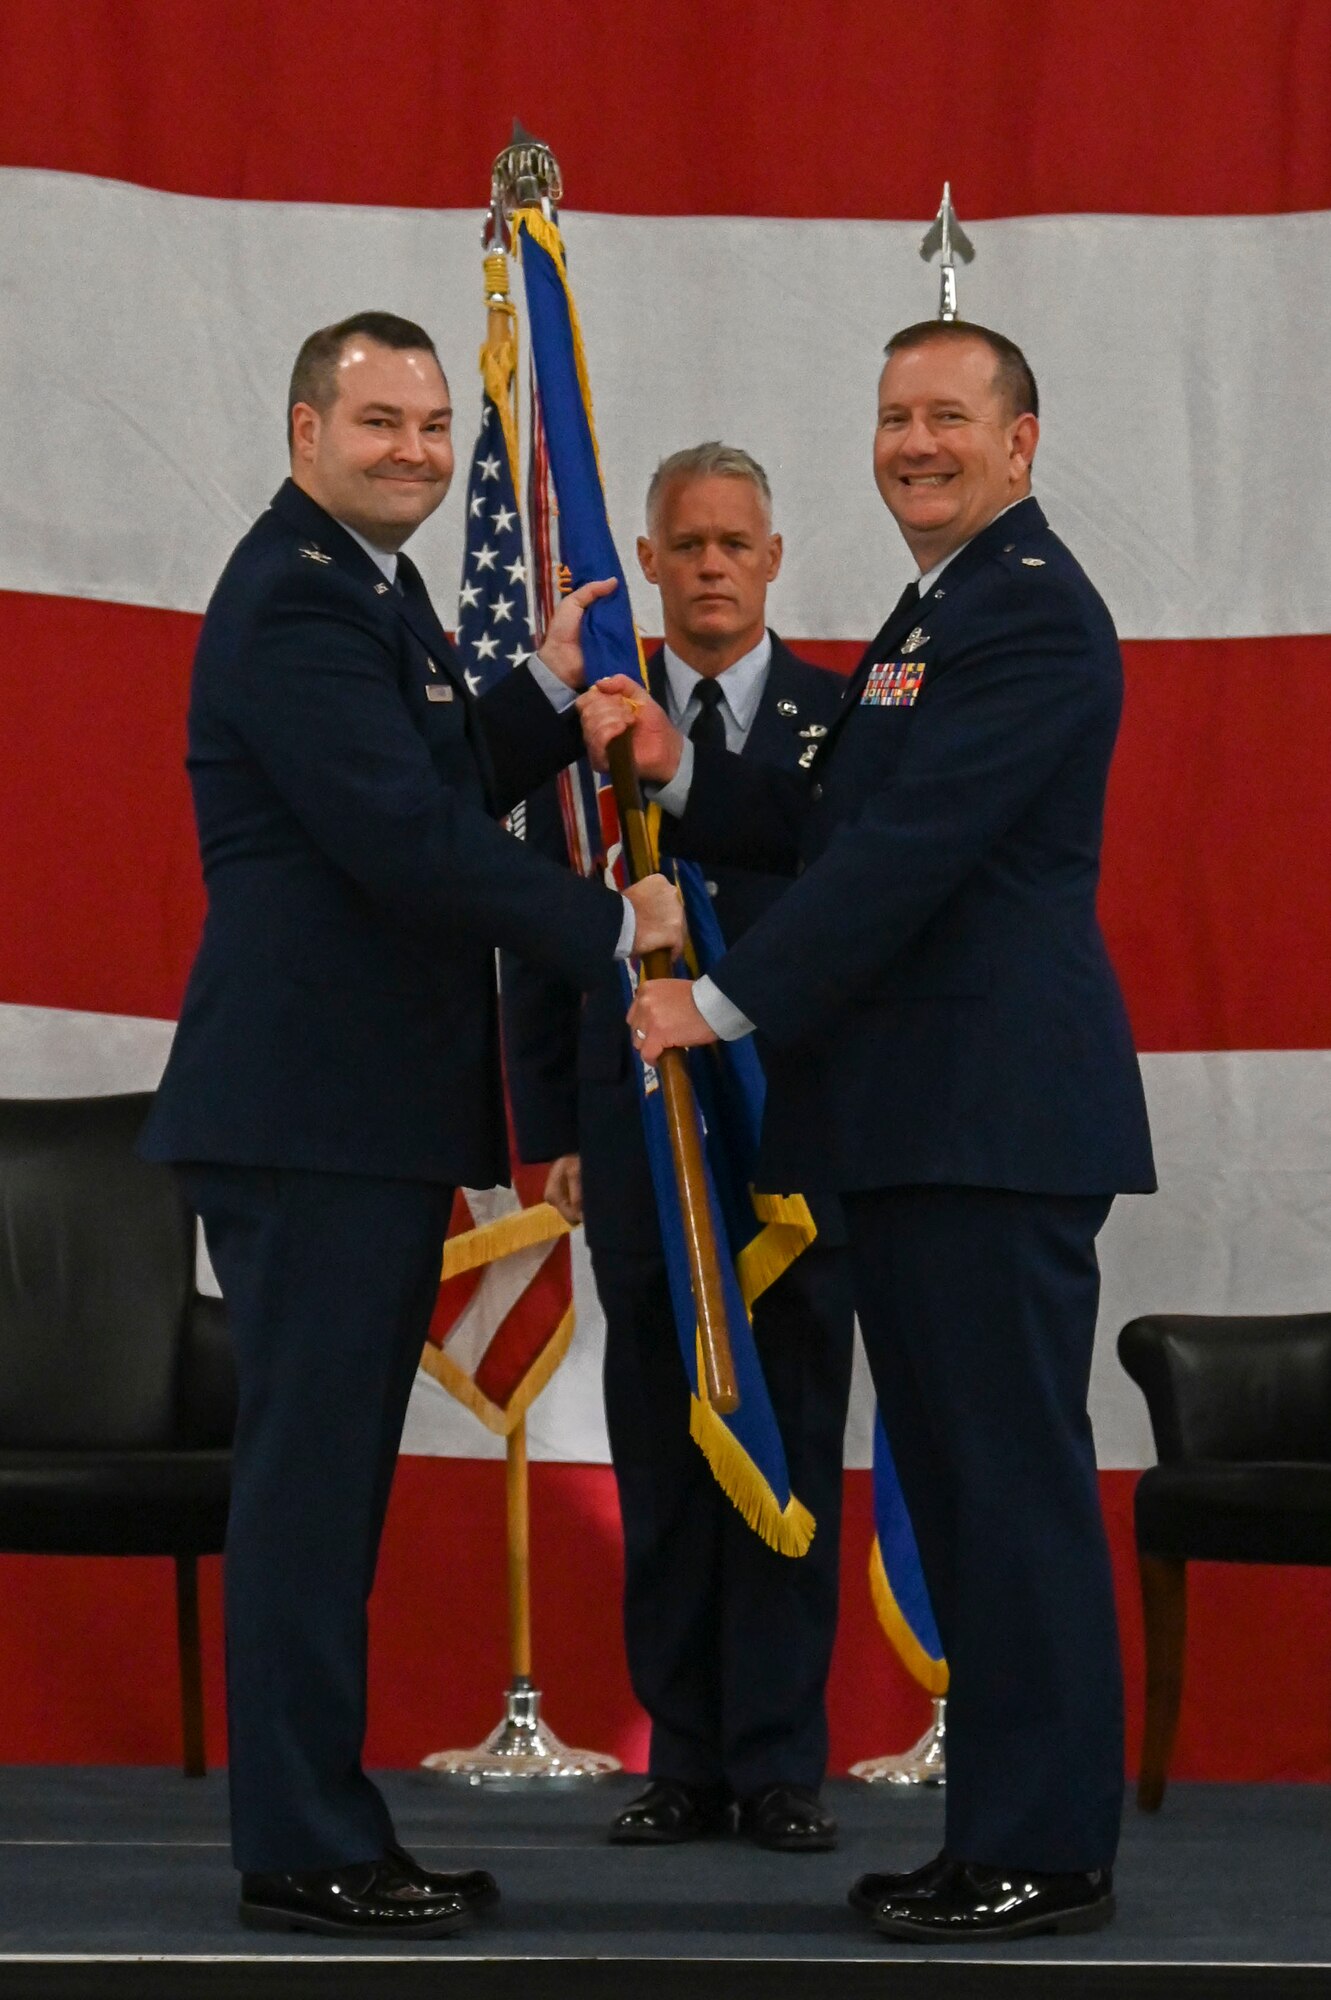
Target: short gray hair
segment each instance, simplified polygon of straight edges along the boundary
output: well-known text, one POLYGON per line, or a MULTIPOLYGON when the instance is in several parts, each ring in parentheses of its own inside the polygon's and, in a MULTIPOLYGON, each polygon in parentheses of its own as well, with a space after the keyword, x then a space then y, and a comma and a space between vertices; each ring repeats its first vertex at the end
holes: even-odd
POLYGON ((712 476, 740 478, 749 481, 758 491, 770 529, 772 514, 772 494, 767 474, 761 464, 743 449, 714 440, 674 452, 661 460, 651 478, 646 495, 645 510, 648 533, 654 533, 662 496, 667 485, 677 480, 692 480, 712 476))

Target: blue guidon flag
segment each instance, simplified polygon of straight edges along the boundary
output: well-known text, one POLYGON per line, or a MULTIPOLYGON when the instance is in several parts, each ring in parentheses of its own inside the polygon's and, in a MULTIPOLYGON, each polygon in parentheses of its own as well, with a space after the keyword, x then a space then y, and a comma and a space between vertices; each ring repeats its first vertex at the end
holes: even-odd
MULTIPOLYGON (((683 1365, 691 1388, 690 1432, 706 1456, 716 1479, 750 1525, 778 1552, 795 1557, 808 1550, 814 1519, 790 1489, 786 1457, 761 1370, 749 1320, 753 1301, 813 1238, 814 1227, 802 1197, 756 1196, 749 1185, 761 1117, 763 1079, 753 1047, 743 1041, 689 1052, 690 1071, 703 1123, 709 1195, 716 1238, 731 1254, 721 1260, 730 1340, 740 1394, 739 1409, 725 1417, 709 1404, 699 1356, 696 1317, 663 1100, 656 1073, 635 1056, 640 1102, 683 1365)), ((585 358, 558 229, 540 210, 528 208, 513 217, 514 244, 521 250, 531 345, 546 449, 558 507, 559 553, 574 586, 614 575, 620 589, 588 607, 581 628, 588 682, 619 672, 646 681, 623 572, 606 515, 585 358)), ((687 909, 695 968, 705 970, 723 947, 699 872, 682 863, 676 870, 687 909)))

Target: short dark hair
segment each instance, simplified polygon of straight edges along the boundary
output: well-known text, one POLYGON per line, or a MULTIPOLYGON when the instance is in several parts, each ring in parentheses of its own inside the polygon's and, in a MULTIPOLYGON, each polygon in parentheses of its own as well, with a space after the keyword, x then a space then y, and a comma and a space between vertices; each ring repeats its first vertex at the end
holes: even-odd
POLYGON ((995 386, 1004 396, 1013 419, 1027 413, 1039 416, 1038 390, 1032 370, 1020 348, 1006 336, 979 324, 957 320, 925 320, 911 325, 895 333, 888 342, 884 351, 888 359, 899 353, 939 340, 979 339, 995 356, 995 386))
POLYGON ((396 351, 426 351, 438 362, 438 354, 431 336, 417 324, 387 311, 363 311, 312 333, 304 340, 296 357, 289 386, 287 412, 288 446, 292 441, 292 414, 297 403, 307 403, 325 415, 336 398, 335 370, 348 341, 361 335, 396 351))

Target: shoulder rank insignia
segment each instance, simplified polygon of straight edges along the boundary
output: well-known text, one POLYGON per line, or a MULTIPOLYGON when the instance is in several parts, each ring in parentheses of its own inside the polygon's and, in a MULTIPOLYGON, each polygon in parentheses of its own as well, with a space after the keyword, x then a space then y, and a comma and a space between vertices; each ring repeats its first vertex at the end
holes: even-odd
POLYGON ((926 663, 918 661, 883 661, 872 667, 860 698, 861 706, 914 706, 926 671, 926 663))
POLYGON ((921 627, 916 626, 901 644, 901 652, 906 653, 914 652, 927 642, 928 635, 921 627))
POLYGON ((299 555, 321 564, 331 564, 333 559, 318 548, 317 544, 313 543, 299 547, 299 555))
POLYGON ((828 732, 826 725, 815 722, 800 729, 797 733, 801 738, 817 740, 826 736, 828 732))
POLYGON ((1025 556, 1021 558, 1022 566, 1033 567, 1041 567, 1045 566, 1044 559, 1029 556, 1025 556))
POLYGON ((798 712, 797 704, 793 700, 783 699, 777 703, 777 711, 784 717, 794 717, 798 712))

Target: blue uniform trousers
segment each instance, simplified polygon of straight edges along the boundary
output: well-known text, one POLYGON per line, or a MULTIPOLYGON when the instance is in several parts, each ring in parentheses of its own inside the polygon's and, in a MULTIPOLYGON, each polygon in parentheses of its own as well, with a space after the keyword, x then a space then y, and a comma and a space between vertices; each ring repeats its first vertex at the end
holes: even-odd
POLYGON ((844 1195, 857 1309, 882 1415, 913 1523, 949 1669, 945 1848, 960 1861, 1045 1871, 1087 1870, 1111 1864, 1117 1844, 1123 1788, 1121 1669, 1112 1582, 1086 1404, 1099 1291, 1095 1241, 1111 1198, 1028 1194, 985 1188, 913 1186, 844 1195))
POLYGON ((239 1376, 239 1407, 225 1563, 227 1682, 232 1841, 237 1868, 257 1872, 315 1869, 377 1858, 394 1838, 388 1808, 360 1765, 366 1718, 366 1610, 407 1402, 437 1293, 452 1190, 434 1183, 282 1169, 190 1165, 179 1170, 188 1198, 200 1216, 228 1312, 239 1376))
POLYGON ((787 1456, 792 1489, 814 1514, 818 1527, 809 1553, 798 1560, 773 1552, 747 1524, 719 1487, 689 1431, 689 1391, 674 1325, 664 1263, 658 1254, 591 1249, 596 1282, 606 1319, 605 1392, 607 1425, 619 1493, 626 1548, 625 1631, 633 1689, 652 1718, 649 1773, 699 1785, 725 1784, 740 1799, 779 1781, 818 1788, 828 1759, 824 1689, 836 1628, 843 1440, 852 1359, 853 1317, 846 1252, 814 1245, 755 1302, 753 1332, 787 1456))

